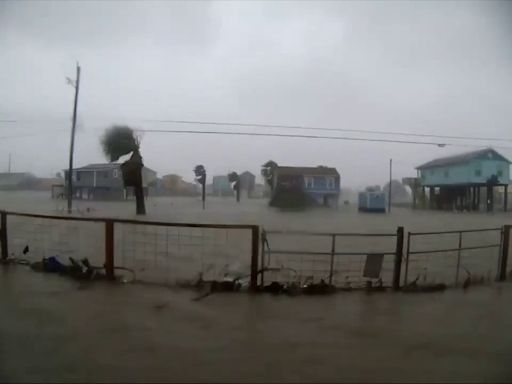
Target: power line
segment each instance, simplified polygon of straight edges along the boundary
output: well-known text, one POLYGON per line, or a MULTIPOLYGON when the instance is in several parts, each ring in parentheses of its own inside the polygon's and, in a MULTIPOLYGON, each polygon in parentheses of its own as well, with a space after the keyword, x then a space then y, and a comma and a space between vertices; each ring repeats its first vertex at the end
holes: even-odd
POLYGON ((179 120, 143 120, 148 122, 163 123, 189 124, 206 125, 226 126, 249 127, 271 128, 286 129, 322 131, 332 131, 358 133, 366 133, 386 135, 391 135, 417 137, 452 139, 458 139, 482 141, 507 141, 512 142, 512 138, 481 137, 469 136, 444 135, 428 134, 412 133, 393 131, 363 130, 357 129, 330 128, 326 127, 316 127, 297 125, 281 125, 271 124, 249 123, 218 122, 214 121, 201 121, 179 120))
MULTIPOLYGON (((241 127, 251 127, 270 128, 294 130, 328 131, 333 132, 343 132, 356 133, 399 136, 425 138, 455 139, 477 141, 483 141, 512 142, 512 138, 485 137, 471 136, 447 135, 434 134, 412 133, 396 131, 386 131, 359 129, 332 128, 324 127, 317 127, 297 125, 262 124, 258 123, 241 123, 229 122, 207 121, 177 120, 160 120, 144 119, 140 120, 136 119, 138 121, 157 123, 193 124, 198 125, 230 126, 241 127)), ((28 120, 0 120, 0 123, 13 123, 28 122, 28 120)), ((40 120, 30 120, 33 122, 40 122, 40 120)), ((509 147, 501 147, 505 149, 509 147)))
MULTIPOLYGON (((141 132, 166 133, 189 134, 220 135, 243 136, 271 137, 290 138, 317 139, 339 140, 352 141, 375 142, 404 144, 423 145, 432 145, 440 147, 444 147, 448 146, 455 147, 478 148, 483 148, 486 146, 471 145, 467 144, 447 143, 436 142, 414 141, 402 140, 382 139, 360 138, 352 137, 330 136, 307 135, 297 134, 262 133, 248 132, 237 132, 215 131, 182 130, 170 130, 148 129, 135 129, 136 131, 141 132)), ((512 147, 500 146, 494 146, 493 148, 512 150, 512 147)))
POLYGON ((64 129, 57 129, 59 130, 54 130, 45 132, 33 133, 29 133, 16 135, 4 136, 0 136, 0 140, 11 139, 21 138, 28 137, 33 137, 37 136, 46 135, 50 133, 55 133, 60 131, 64 131, 64 129))
POLYGON ((429 145, 433 145, 441 147, 453 144, 449 144, 434 142, 408 141, 402 140, 378 139, 349 137, 329 136, 308 135, 296 134, 263 133, 247 132, 237 132, 215 131, 180 130, 169 130, 147 129, 136 129, 136 131, 142 132, 165 133, 201 134, 210 135, 224 135, 247 136, 270 137, 293 138, 316 139, 344 140, 351 141, 379 142, 392 143, 408 144, 429 145))

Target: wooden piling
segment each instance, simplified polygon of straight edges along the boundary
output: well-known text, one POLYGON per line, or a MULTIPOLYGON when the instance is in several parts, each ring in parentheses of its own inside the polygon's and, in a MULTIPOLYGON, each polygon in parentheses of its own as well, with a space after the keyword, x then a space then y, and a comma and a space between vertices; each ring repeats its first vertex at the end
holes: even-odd
POLYGON ((107 278, 112 280, 115 279, 114 268, 114 224, 113 220, 106 220, 105 223, 105 270, 107 278))
POLYGON ((404 228, 400 226, 397 228, 396 243, 396 247, 394 263, 393 280, 393 290, 397 291, 400 290, 400 284, 401 268, 403 252, 404 232, 404 228))
POLYGON ((1 253, 1 258, 5 260, 6 259, 8 258, 8 244, 7 223, 7 213, 3 211, 3 212, 0 213, 0 223, 1 227, 0 231, 1 253))

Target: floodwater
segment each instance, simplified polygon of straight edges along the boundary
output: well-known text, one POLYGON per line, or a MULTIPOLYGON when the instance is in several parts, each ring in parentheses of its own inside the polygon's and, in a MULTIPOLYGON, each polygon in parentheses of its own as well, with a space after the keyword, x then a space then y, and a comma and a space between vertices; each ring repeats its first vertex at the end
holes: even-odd
MULTIPOLYGON (((373 213, 358 213, 355 204, 345 206, 340 203, 339 209, 319 208, 301 212, 284 212, 267 206, 267 199, 246 199, 242 196, 241 202, 237 204, 234 198, 207 197, 206 210, 202 210, 200 198, 176 197, 149 197, 146 202, 147 214, 143 219, 183 223, 184 222, 244 224, 258 224, 268 229, 324 231, 337 232, 365 232, 396 231, 397 226, 403 226, 410 231, 425 231, 465 229, 500 226, 504 224, 512 224, 512 212, 503 212, 499 210, 493 213, 459 213, 419 210, 414 211, 406 208, 393 208, 391 214, 373 213)), ((66 214, 67 204, 65 200, 51 200, 49 192, 40 192, 22 191, 10 192, 0 191, 0 209, 25 212, 55 214, 66 214)), ((111 217, 137 219, 134 200, 112 202, 83 200, 74 202, 74 215, 88 217, 111 217)))
MULTIPOLYGON (((406 232, 459 230, 464 229, 499 228, 512 222, 511 213, 453 213, 393 208, 391 214, 379 214, 359 213, 354 205, 342 205, 337 209, 319 208, 301 212, 285 212, 268 207, 266 199, 243 199, 237 204, 234 198, 207 198, 207 207, 203 212, 200 198, 158 197, 146 201, 148 214, 142 219, 181 223, 240 224, 258 224, 267 231, 351 232, 395 234, 398 226, 403 226, 406 232)), ((138 279, 169 284, 194 281, 201 272, 207 279, 219 279, 229 270, 242 274, 248 274, 251 254, 250 230, 196 229, 115 224, 115 264, 136 270, 138 279)), ((59 255, 65 259, 70 256, 77 258, 87 257, 97 265, 103 265, 104 245, 104 226, 100 223, 64 222, 12 217, 8 220, 10 251, 17 255, 28 243, 32 251, 29 256, 37 260, 44 256, 59 255)), ((500 254, 499 246, 501 234, 500 229, 488 232, 463 234, 462 246, 467 247, 498 245, 490 248, 464 251, 460 255, 456 252, 412 255, 407 269, 408 281, 418 279, 425 283, 460 284, 468 275, 489 281, 495 280, 500 254)), ((305 251, 330 253, 333 239, 329 236, 319 237, 268 234, 270 253, 265 256, 268 265, 293 271, 293 276, 283 272, 270 273, 268 279, 284 281, 312 277, 317 281, 330 275, 329 257, 318 255, 297 255, 292 252, 305 251)), ((391 285, 396 237, 337 237, 334 245, 337 252, 368 254, 373 253, 388 253, 384 259, 382 277, 385 285, 391 285)), ((48 192, 0 192, 0 208, 16 211, 66 215, 66 200, 51 200, 48 192)), ((110 217, 136 219, 134 201, 103 202, 89 201, 74 201, 74 215, 82 217, 110 217)), ((333 280, 337 285, 349 283, 356 287, 365 283, 362 274, 365 258, 357 254, 335 257, 333 280)), ((458 248, 458 233, 439 236, 412 237, 410 251, 458 248)), ((406 275, 405 267, 401 277, 404 283, 406 275)))
MULTIPOLYGON (((200 301, 191 301, 196 292, 139 284, 101 283, 81 284, 63 277, 36 273, 22 266, 9 266, 0 269, 0 381, 70 381, 103 382, 107 381, 320 382, 356 381, 360 382, 419 381, 481 382, 512 381, 512 339, 512 286, 507 283, 448 290, 442 293, 419 294, 351 292, 322 297, 295 297, 241 294, 214 294, 200 301)), ((399 225, 410 231, 428 231, 498 227, 512 222, 510 213, 450 213, 394 209, 390 215, 358 213, 353 206, 340 206, 339 210, 317 209, 305 212, 282 212, 266 207, 266 200, 243 200, 238 204, 232 199, 208 198, 206 211, 202 211, 200 201, 194 198, 150 198, 147 202, 148 215, 143 219, 180 222, 259 224, 268 230, 304 230, 320 232, 394 232, 399 225)), ((170 274, 203 270, 208 267, 208 257, 225 258, 223 262, 248 261, 247 239, 240 234, 158 230, 134 226, 116 231, 116 262, 136 269, 138 278, 152 269, 170 274), (190 269, 179 270, 188 262, 190 269)), ((9 249, 16 255, 28 241, 32 247, 29 257, 37 258, 57 252, 65 256, 83 251, 100 264, 104 250, 104 228, 98 223, 48 225, 38 220, 9 218, 9 249)), ((5 210, 65 215, 66 202, 51 200, 47 193, 21 192, 1 192, 0 208, 5 210)), ((134 202, 101 202, 75 201, 76 216, 134 218, 134 202)), ((269 238, 274 247, 305 247, 313 244, 307 239, 280 240, 269 238)), ((420 246, 451 246, 456 239, 441 240, 437 237, 420 246)), ((488 256, 479 253, 479 257, 495 266, 496 249, 488 256)), ((340 243, 341 248, 355 245, 340 243)), ((359 246, 378 246, 363 243, 359 246)))
POLYGON ((200 301, 192 301, 193 292, 138 285, 106 283, 80 284, 62 277, 36 273, 19 265, 0 270, 0 301, 3 305, 0 320, 0 381, 58 382, 65 381, 94 382, 198 382, 418 382, 509 382, 512 378, 512 306, 512 287, 509 283, 488 287, 477 287, 464 291, 460 289, 428 294, 378 293, 344 293, 323 297, 294 297, 240 294, 214 294, 200 301))

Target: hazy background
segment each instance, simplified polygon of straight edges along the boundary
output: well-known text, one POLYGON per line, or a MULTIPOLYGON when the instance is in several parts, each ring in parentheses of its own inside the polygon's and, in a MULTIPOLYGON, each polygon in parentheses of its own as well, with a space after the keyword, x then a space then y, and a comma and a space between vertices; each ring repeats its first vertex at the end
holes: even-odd
MULTIPOLYGON (((512 113, 512 2, 417 1, 341 2, 144 2, 0 1, 0 119, 13 119, 15 123, 0 122, 0 171, 7 169, 8 153, 12 153, 13 171, 31 171, 44 177, 67 167, 74 88, 65 83, 66 76, 74 77, 76 60, 82 67, 75 165, 105 161, 97 140, 103 129, 111 123, 126 123, 142 129, 195 129, 191 126, 146 122, 150 119, 209 120, 315 126, 509 138, 512 113)), ((269 158, 286 165, 329 165, 339 168, 343 186, 360 186, 384 182, 388 177, 388 158, 393 157, 396 177, 416 175, 413 167, 432 158, 472 149, 467 148, 318 140, 145 133, 141 147, 146 164, 161 174, 179 173, 191 180, 193 165, 204 163, 210 175, 248 169, 258 174, 260 165, 269 158)), ((339 133, 343 136, 402 139, 406 137, 339 133)), ((511 147, 497 150, 512 158, 512 141, 493 144, 511 147)), ((274 129, 239 128, 243 131, 293 133, 274 129)), ((429 141, 484 145, 488 143, 438 139, 429 141)), ((203 127, 199 128, 217 130, 223 127, 203 127)))

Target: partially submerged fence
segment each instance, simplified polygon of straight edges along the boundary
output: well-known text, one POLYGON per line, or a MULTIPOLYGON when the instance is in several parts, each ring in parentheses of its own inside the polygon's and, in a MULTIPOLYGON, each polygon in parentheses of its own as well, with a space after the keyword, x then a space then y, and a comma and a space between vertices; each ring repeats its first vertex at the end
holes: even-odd
POLYGON ((427 232, 407 232, 407 247, 405 260, 404 285, 408 285, 411 281, 418 284, 430 284, 441 283, 455 286, 459 285, 469 277, 472 282, 479 281, 505 280, 506 276, 507 261, 509 249, 510 226, 507 225, 497 228, 427 232))
POLYGON ((260 264, 260 285, 264 285, 266 276, 269 280, 285 283, 298 283, 323 281, 336 286, 350 288, 363 285, 368 281, 376 280, 380 284, 398 289, 400 285, 401 264, 403 247, 403 227, 398 227, 395 233, 327 233, 296 231, 263 231, 260 264))
POLYGON ((70 257, 77 259, 87 257, 92 264, 105 267, 106 273, 110 278, 114 277, 116 267, 120 266, 131 269, 135 272, 138 280, 168 284, 191 284, 201 276, 205 280, 220 280, 227 274, 245 277, 249 280, 252 288, 256 288, 258 250, 259 244, 259 226, 251 225, 177 223, 116 219, 59 216, 6 212, 1 212, 2 231, 0 236, 2 257, 6 258, 11 255, 20 256, 23 249, 28 245, 30 250, 24 257, 31 261, 40 261, 43 257, 60 256, 64 262, 70 257))
POLYGON ((114 278, 116 267, 124 267, 134 270, 139 280, 168 284, 192 283, 201 276, 204 280, 220 280, 226 275, 247 277, 253 290, 271 281, 286 282, 324 281, 339 287, 364 286, 369 280, 396 289, 413 281, 419 283, 443 283, 456 286, 469 276, 474 280, 506 280, 511 227, 435 232, 408 232, 404 256, 404 229, 398 226, 396 232, 382 233, 319 233, 299 231, 261 231, 258 225, 175 223, 104 218, 59 216, 9 212, 0 212, 0 233, 1 255, 4 259, 12 255, 19 256, 28 244, 30 252, 22 257, 38 262, 42 257, 59 256, 65 261, 69 256, 78 259, 87 258, 95 265, 104 266, 107 277, 114 278))

